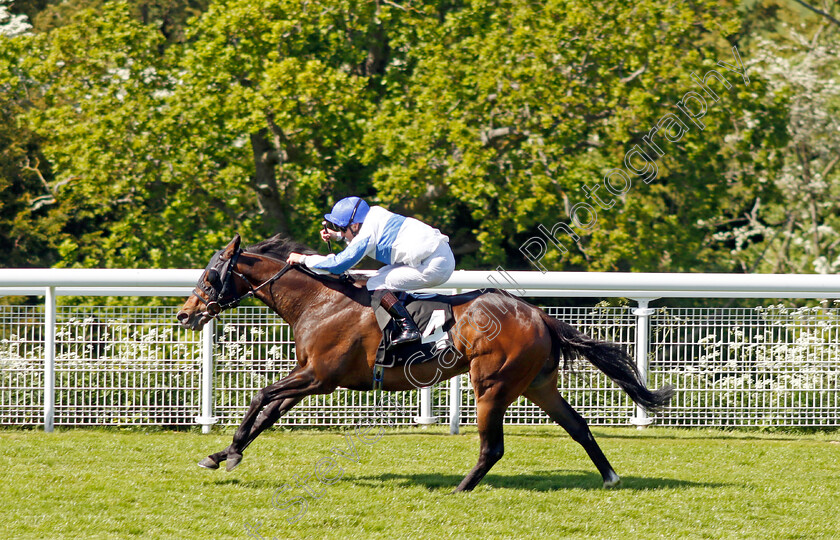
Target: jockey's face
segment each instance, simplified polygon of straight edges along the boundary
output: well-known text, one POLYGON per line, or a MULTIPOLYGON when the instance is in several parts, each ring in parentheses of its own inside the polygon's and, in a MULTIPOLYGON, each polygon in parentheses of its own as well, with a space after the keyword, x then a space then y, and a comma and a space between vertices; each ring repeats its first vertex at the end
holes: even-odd
POLYGON ((362 225, 359 223, 350 225, 346 230, 342 232, 343 237, 349 242, 353 240, 358 233, 362 225))

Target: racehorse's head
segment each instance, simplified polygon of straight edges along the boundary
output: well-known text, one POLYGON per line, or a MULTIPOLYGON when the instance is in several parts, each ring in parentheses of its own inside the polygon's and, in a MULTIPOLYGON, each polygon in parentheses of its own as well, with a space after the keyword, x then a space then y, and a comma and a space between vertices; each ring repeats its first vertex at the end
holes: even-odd
POLYGON ((241 252, 240 245, 241 239, 238 233, 225 248, 214 254, 198 282, 194 291, 184 304, 176 316, 181 325, 192 330, 199 330, 208 322, 222 311, 236 306, 250 286, 235 270, 236 264, 241 252))

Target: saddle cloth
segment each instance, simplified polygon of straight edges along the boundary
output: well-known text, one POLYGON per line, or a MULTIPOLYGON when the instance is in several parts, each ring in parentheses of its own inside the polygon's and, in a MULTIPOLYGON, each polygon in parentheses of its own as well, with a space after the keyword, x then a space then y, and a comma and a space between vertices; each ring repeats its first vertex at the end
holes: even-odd
POLYGON ((453 296, 432 294, 413 294, 399 293, 399 297, 416 324, 422 335, 421 342, 404 344, 386 352, 387 345, 397 330, 396 324, 387 312, 380 307, 375 310, 377 321, 383 334, 376 355, 376 364, 385 367, 404 366, 407 362, 422 363, 433 359, 453 344, 450 330, 455 323, 451 305, 462 303, 478 296, 477 292, 453 296))

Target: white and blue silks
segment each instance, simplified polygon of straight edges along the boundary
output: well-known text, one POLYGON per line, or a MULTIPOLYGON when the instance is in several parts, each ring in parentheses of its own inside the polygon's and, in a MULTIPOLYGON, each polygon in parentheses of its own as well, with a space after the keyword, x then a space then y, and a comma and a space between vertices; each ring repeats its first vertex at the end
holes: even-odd
POLYGON ((454 257, 448 244, 448 238, 438 230, 418 220, 395 214, 379 206, 371 207, 358 233, 343 251, 336 255, 307 255, 303 261, 308 268, 339 274, 353 267, 366 255, 386 264, 369 279, 367 285, 368 290, 386 288, 392 290, 413 290, 440 285, 450 278, 455 266, 454 257))

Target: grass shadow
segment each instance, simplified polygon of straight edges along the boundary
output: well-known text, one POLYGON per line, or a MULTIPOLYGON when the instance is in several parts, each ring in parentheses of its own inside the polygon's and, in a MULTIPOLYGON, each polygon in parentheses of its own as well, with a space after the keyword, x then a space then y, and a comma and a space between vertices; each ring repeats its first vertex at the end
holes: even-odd
POLYGON ((701 431, 694 433, 688 433, 684 431, 677 433, 666 433, 660 430, 654 433, 634 432, 622 433, 610 432, 610 433, 593 430, 594 436, 598 439, 656 440, 669 440, 673 441, 680 440, 693 441, 697 440, 770 441, 789 441, 805 440, 801 437, 809 435, 805 433, 799 434, 770 434, 759 432, 737 432, 721 431, 717 432, 701 431))
MULTIPOLYGON (((518 489, 542 492, 576 489, 591 490, 603 490, 603 481, 600 474, 592 472, 568 471, 537 471, 532 474, 501 475, 489 473, 478 486, 485 485, 499 489, 518 489)), ((410 487, 421 486, 431 491, 453 489, 460 483, 463 477, 459 475, 421 473, 415 474, 400 474, 387 473, 379 475, 348 477, 347 481, 370 487, 381 487, 383 483, 396 483, 402 487, 410 487)), ((715 482, 695 482, 677 479, 625 476, 617 489, 644 490, 666 490, 705 487, 718 488, 729 484, 715 482)))
MULTIPOLYGON (((803 439, 818 433, 825 434, 827 443, 831 437, 840 437, 840 430, 835 428, 825 429, 780 430, 772 431, 757 429, 751 429, 683 428, 657 427, 641 430, 631 427, 608 427, 604 430, 596 426, 591 428, 592 432, 596 439, 657 440, 741 440, 794 441, 803 439)), ((541 424, 537 426, 517 427, 521 429, 506 429, 505 436, 509 439, 519 438, 530 439, 551 439, 556 437, 560 439, 568 439, 568 435, 558 426, 547 424, 541 424)))
POLYGON ((226 478, 222 479, 216 479, 208 480, 208 483, 217 486, 233 486, 245 488, 262 490, 266 489, 275 490, 280 488, 285 485, 291 483, 272 479, 243 480, 236 478, 226 478))

